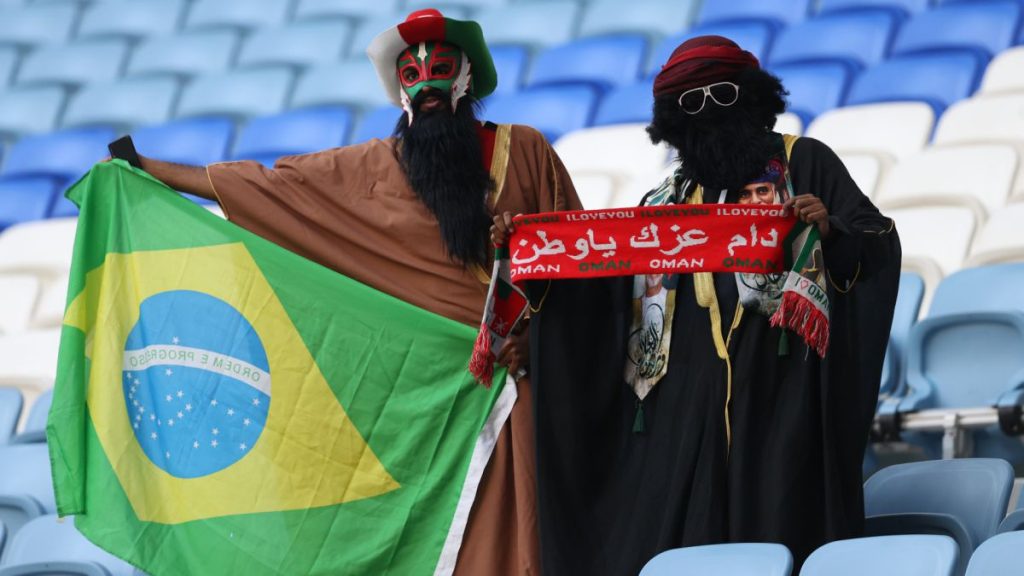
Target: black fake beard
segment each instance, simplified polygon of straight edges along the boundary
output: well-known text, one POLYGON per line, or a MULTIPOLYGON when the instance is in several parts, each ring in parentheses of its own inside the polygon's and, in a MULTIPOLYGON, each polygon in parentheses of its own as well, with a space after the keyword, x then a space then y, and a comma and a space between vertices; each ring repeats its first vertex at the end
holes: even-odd
POLYGON ((439 96, 447 102, 444 107, 428 112, 418 110, 426 96, 438 94, 420 92, 413 101, 414 119, 410 127, 407 115, 403 115, 395 129, 395 134, 400 138, 401 160, 411 187, 438 220, 440 230, 449 258, 465 266, 476 264, 486 267, 488 238, 491 219, 485 202, 493 184, 489 174, 483 165, 482 150, 474 108, 475 102, 469 97, 463 97, 452 115, 447 94, 439 96))

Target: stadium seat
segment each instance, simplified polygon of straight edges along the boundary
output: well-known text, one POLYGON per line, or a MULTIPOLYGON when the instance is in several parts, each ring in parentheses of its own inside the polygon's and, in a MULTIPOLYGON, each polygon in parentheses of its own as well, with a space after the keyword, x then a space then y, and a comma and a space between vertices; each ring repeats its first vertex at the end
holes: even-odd
POLYGON ((178 78, 190 78, 197 75, 222 73, 227 71, 234 59, 239 43, 239 36, 236 32, 221 30, 199 32, 179 36, 154 38, 144 41, 133 50, 126 72, 127 76, 169 75, 178 78))
POLYGON ((238 70, 224 75, 210 75, 197 78, 188 84, 184 90, 177 107, 176 118, 183 118, 205 116, 224 116, 238 120, 248 117, 263 116, 278 113, 283 109, 291 89, 292 73, 285 70, 275 69, 238 70))
POLYGON ((384 139, 392 135, 399 119, 403 112, 393 105, 387 104, 364 112, 358 122, 351 141, 352 144, 362 143, 374 138, 384 139))
POLYGON ((920 271, 928 286, 932 288, 937 280, 961 268, 978 225, 976 213, 973 209, 961 206, 924 206, 912 208, 885 209, 883 213, 895 221, 899 231, 903 256, 903 267, 920 271), (933 262, 936 276, 931 265, 922 262, 933 262))
MULTIPOLYGON (((56 511, 47 445, 42 443, 18 444, 0 445, 0 470, 7 472, 0 475, 0 520, 7 528, 9 537, 16 535, 21 527, 33 518, 56 511), (14 469, 18 473, 8 473, 14 469)), ((3 557, 5 562, 10 558, 14 545, 12 540, 3 557)))
POLYGON ((258 30, 245 40, 238 58, 238 67, 281 66, 302 67, 318 64, 339 61, 347 49, 350 41, 350 26, 346 22, 328 21, 298 23, 282 28, 258 30))
POLYGON ((494 93, 511 93, 520 90, 525 80, 525 72, 530 60, 530 52, 526 47, 514 45, 498 45, 490 49, 491 54, 498 78, 497 86, 494 93))
POLYGON ((839 61, 849 63, 859 68, 870 66, 882 61, 887 55, 898 24, 898 17, 891 12, 880 10, 873 10, 820 16, 789 27, 779 32, 772 46, 768 61, 771 66, 802 62, 839 61))
POLYGON ((580 9, 579 3, 569 0, 552 0, 548 2, 521 2, 481 10, 475 18, 485 32, 488 44, 493 45, 506 43, 539 46, 549 46, 567 42, 572 39, 580 9))
POLYGON ((65 103, 65 91, 58 87, 41 87, 37 88, 13 89, 0 92, 0 140, 7 136, 32 133, 47 132, 56 128, 57 122, 65 103))
POLYGON ((592 172, 577 174, 569 172, 578 196, 584 209, 590 210, 611 208, 615 207, 616 191, 616 185, 615 178, 610 175, 592 172))
POLYGON ((940 51, 979 51, 988 58, 1011 46, 1020 22, 1022 6, 1017 0, 988 0, 984 2, 967 2, 940 6, 915 15, 900 28, 892 47, 892 55, 940 51))
POLYGON ((994 536, 982 544, 975 552, 971 558, 967 568, 967 576, 1013 576, 1020 572, 1021 562, 1021 552, 1024 548, 1024 532, 1013 532, 994 536))
POLYGON ((298 21, 307 20, 321 20, 331 18, 342 18, 355 21, 373 16, 392 15, 399 12, 401 2, 397 0, 377 0, 370 2, 363 0, 299 0, 296 7, 294 19, 298 21))
POLYGON ((1016 509, 1010 512, 1001 522, 998 531, 999 533, 1018 531, 1024 531, 1024 498, 1020 498, 1017 503, 1016 509))
POLYGON ((183 18, 187 4, 187 0, 148 0, 144 1, 125 0, 102 2, 88 6, 80 20, 76 38, 123 38, 136 40, 152 36, 163 36, 171 34, 177 29, 183 18))
POLYGON ((46 426, 52 401, 53 390, 51 388, 36 397, 29 408, 29 412, 23 428, 21 432, 11 439, 11 443, 35 443, 46 442, 46 426))
POLYGON ((804 130, 804 124, 802 119, 796 114, 789 112, 785 112, 777 116, 774 131, 783 134, 789 134, 799 136, 803 134, 804 130))
POLYGON ((645 129, 647 125, 642 124, 626 124, 588 128, 567 133, 554 143, 555 150, 574 179, 579 175, 594 173, 606 174, 615 179, 617 185, 624 185, 632 178, 661 172, 668 164, 670 156, 669 148, 665 145, 653 146, 645 129))
POLYGON ((30 176, 35 177, 52 177, 63 183, 81 176, 97 161, 107 155, 106 145, 114 138, 114 132, 104 128, 90 128, 49 133, 24 137, 11 147, 6 156, 0 175, 5 178, 30 176))
POLYGON ((17 273, 2 273, 0 277, 0 334, 10 334, 24 331, 28 326, 36 305, 41 287, 39 278, 31 274, 17 273))
POLYGON ((56 84, 73 88, 91 82, 113 80, 119 76, 128 53, 128 45, 123 40, 97 40, 64 45, 41 48, 26 56, 19 69, 16 81, 18 85, 56 84))
POLYGON ((879 206, 890 207, 902 207, 932 204, 955 204, 970 207, 977 211, 979 220, 984 220, 988 214, 1002 207, 1010 195, 1019 163, 1017 150, 1012 146, 1001 144, 965 144, 961 145, 932 146, 917 154, 903 159, 888 172, 875 197, 879 206))
MULTIPOLYGON (((366 50, 372 40, 382 32, 394 26, 405 19, 407 13, 401 11, 397 13, 387 13, 369 17, 361 20, 356 24, 352 34, 352 39, 347 51, 346 58, 354 60, 366 60, 366 50)), ((449 10, 444 13, 449 17, 458 18, 462 15, 449 10)))
POLYGON ((202 166, 227 159, 234 129, 232 121, 222 118, 198 118, 170 122, 166 124, 139 128, 131 135, 137 150, 141 155, 183 164, 202 166))
POLYGON ((968 267, 1010 262, 1024 262, 1024 225, 1024 203, 1016 203, 992 211, 989 218, 979 232, 971 247, 970 253, 965 263, 968 267))
MULTIPOLYGON (((11 386, 0 386, 0 445, 6 444, 14 434, 23 406, 23 400, 22 395, 19 389, 11 386)), ((3 549, 3 543, 2 536, 0 536, 0 553, 3 549)))
POLYGON ((636 33, 652 36, 664 36, 676 34, 687 28, 692 21, 699 1, 693 0, 637 0, 630 2, 623 2, 619 0, 601 0, 587 3, 579 25, 578 36, 583 37, 630 33, 636 33))
POLYGON ((900 102, 844 107, 829 111, 817 117, 807 128, 805 135, 822 141, 838 152, 867 152, 887 155, 895 160, 912 155, 922 150, 928 142, 935 122, 935 114, 932 108, 924 103, 900 102))
POLYGON ((30 321, 30 329, 36 330, 60 327, 63 323, 69 280, 68 274, 54 279, 47 279, 41 283, 37 300, 30 321))
POLYGON ((889 155, 869 152, 838 152, 837 155, 841 160, 859 189, 871 199, 875 194, 879 184, 885 177, 892 165, 889 155))
POLYGON ((787 99, 787 110, 796 114, 806 123, 810 123, 813 118, 840 105, 846 97, 854 71, 849 65, 838 62, 822 62, 818 63, 792 64, 771 67, 770 71, 781 79, 784 86, 789 92, 787 99))
POLYGON ((1024 46, 1019 46, 1005 51, 996 56, 988 65, 985 72, 980 90, 983 94, 993 94, 1005 92, 1024 92, 1024 46))
POLYGON ((723 576, 739 576, 756 574, 760 576, 789 576, 793 566, 792 555, 786 547, 780 544, 760 543, 730 543, 724 544, 697 546, 673 549, 662 552, 646 563, 639 576, 675 576, 680 575, 723 576))
POLYGON ((1014 94, 981 95, 958 102, 945 111, 939 121, 935 131, 934 144, 951 144, 981 142, 991 142, 1024 143, 1024 103, 1024 92, 1014 94))
POLYGON ((598 94, 596 90, 590 87, 578 85, 537 87, 508 95, 495 95, 487 99, 485 117, 492 122, 526 124, 539 130, 552 142, 564 134, 590 125, 595 111, 598 94))
POLYGON ((291 108, 346 105, 359 109, 365 109, 389 103, 387 96, 380 83, 372 63, 367 58, 359 58, 338 63, 314 67, 305 72, 299 79, 290 103, 291 108))
POLYGON ((154 124, 166 122, 169 118, 178 93, 178 82, 172 78, 141 78, 87 85, 75 94, 69 102, 61 123, 62 129, 101 125, 113 127, 120 132, 136 125, 154 124))
POLYGON ((248 31, 263 27, 268 27, 282 24, 288 16, 290 0, 247 0, 243 2, 226 2, 222 0, 198 0, 191 4, 184 28, 191 30, 222 28, 244 31, 248 31))
POLYGON ((17 49, 12 47, 0 47, 0 88, 4 87, 12 80, 19 58, 19 53, 17 49))
POLYGON ((640 80, 647 49, 646 40, 640 35, 619 35, 582 39, 543 50, 534 57, 527 86, 576 82, 591 84, 603 90, 613 86, 626 85, 640 80))
POLYGON ((303 154, 341 146, 346 142, 351 129, 352 119, 350 111, 343 108, 323 108, 290 111, 276 116, 258 118, 251 121, 241 130, 231 159, 246 159, 257 160, 268 166, 272 166, 276 159, 282 156, 303 154))
POLYGON ((917 274, 910 272, 902 272, 900 277, 897 301, 891 326, 888 349, 879 393, 880 399, 896 395, 901 395, 903 391, 902 386, 905 363, 903 359, 907 337, 911 328, 917 321, 923 300, 925 287, 923 279, 917 274))
POLYGON ((901 535, 834 541, 815 550, 807 559, 800 572, 800 576, 861 576, 868 574, 875 576, 953 576, 958 558, 957 544, 948 536, 926 535, 901 535))
POLYGON ((801 21, 807 17, 812 2, 808 0, 736 0, 729 2, 709 0, 702 3, 697 19, 698 24, 706 24, 714 22, 741 21, 763 21, 777 27, 781 27, 801 21))
POLYGON ((69 38, 77 19, 78 8, 70 4, 40 4, 5 11, 0 21, 0 45, 13 45, 25 48, 49 44, 60 44, 69 38))
POLYGON ((926 10, 931 6, 931 0, 819 0, 818 9, 818 14, 822 15, 839 12, 848 12, 852 11, 886 9, 903 17, 926 10))
POLYGON ((54 179, 45 177, 10 177, 0 179, 0 230, 15 224, 46 218, 52 206, 58 186, 54 179))
POLYGON ((719 35, 730 39, 737 43, 741 48, 750 52, 760 61, 765 61, 775 35, 775 30, 770 25, 763 22, 724 22, 698 25, 683 33, 668 37, 655 46, 648 70, 648 75, 653 78, 667 61, 674 50, 686 40, 700 35, 719 35))
POLYGON ((73 518, 60 519, 54 514, 48 514, 34 519, 22 526, 20 531, 11 538, 7 551, 0 563, 0 576, 40 576, 58 574, 62 576, 132 576, 137 573, 131 565, 111 555, 89 541, 74 527, 73 518))
POLYGON ((892 101, 923 101, 931 105, 938 116, 949 105, 972 94, 978 83, 984 62, 974 55, 966 53, 950 54, 926 54, 895 57, 865 70, 855 80, 845 104, 850 105, 892 101))
MULTIPOLYGON (((55 219, 12 226, 0 233, 0 272, 26 272, 35 274, 45 279, 54 278, 67 273, 71 266, 71 259, 77 225, 76 219, 55 219)), ((4 364, 0 363, 0 372, 4 364)))
POLYGON ((637 83, 613 89, 600 100, 597 111, 594 118, 593 125, 597 126, 614 124, 649 123, 652 116, 653 98, 651 81, 642 81, 637 83))
POLYGON ((437 9, 447 15, 453 10, 457 10, 469 12, 477 10, 506 4, 509 0, 406 0, 403 6, 403 11, 408 12, 424 9, 432 8, 437 9))

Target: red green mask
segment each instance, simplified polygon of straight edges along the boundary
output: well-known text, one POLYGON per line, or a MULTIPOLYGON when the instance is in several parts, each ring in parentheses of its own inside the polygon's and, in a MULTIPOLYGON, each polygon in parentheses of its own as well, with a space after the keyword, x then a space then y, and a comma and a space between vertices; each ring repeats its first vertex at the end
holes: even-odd
POLYGON ((429 41, 410 46, 400 53, 397 60, 397 71, 402 91, 401 97, 403 106, 408 115, 411 125, 413 114, 411 103, 424 87, 428 86, 450 96, 452 112, 456 109, 458 100, 467 93, 470 82, 470 65, 465 53, 456 46, 442 42, 429 41))

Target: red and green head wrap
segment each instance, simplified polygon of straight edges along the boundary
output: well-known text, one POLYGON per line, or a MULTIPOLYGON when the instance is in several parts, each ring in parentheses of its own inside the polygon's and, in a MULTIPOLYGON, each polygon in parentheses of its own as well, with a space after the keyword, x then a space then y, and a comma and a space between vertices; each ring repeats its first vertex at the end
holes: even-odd
POLYGON ((720 36, 708 35, 689 39, 676 48, 655 79, 653 91, 655 97, 678 94, 690 89, 730 80, 743 70, 760 68, 756 57, 741 48, 733 41, 720 36))

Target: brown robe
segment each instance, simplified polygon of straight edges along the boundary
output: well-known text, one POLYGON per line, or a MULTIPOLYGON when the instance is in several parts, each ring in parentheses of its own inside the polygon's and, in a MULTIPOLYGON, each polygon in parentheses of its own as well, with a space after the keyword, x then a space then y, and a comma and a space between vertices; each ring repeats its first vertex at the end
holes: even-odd
MULTIPOLYGON (((448 259, 436 219, 410 187, 398 158, 394 138, 279 159, 272 171, 253 161, 219 163, 208 166, 208 176, 226 216, 231 221, 294 252, 381 291, 425 309, 475 327, 480 324, 489 274, 478 267, 466 269, 448 259)), ((519 398, 501 432, 473 504, 454 574, 466 576, 539 574, 533 420, 530 384, 524 379, 518 383, 519 398)), ((489 172, 496 185, 489 202, 493 212, 531 213, 582 208, 568 174, 554 151, 538 131, 522 125, 498 125, 495 132, 489 172)))

